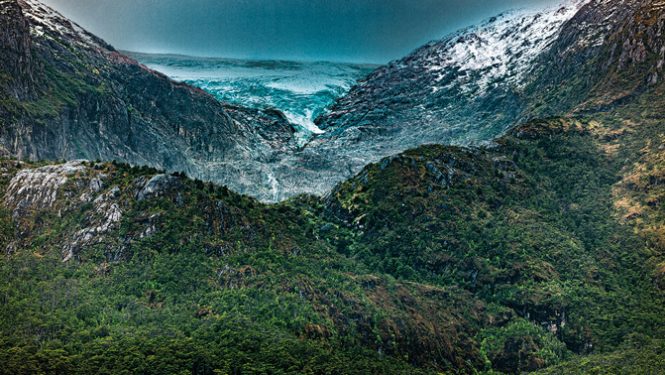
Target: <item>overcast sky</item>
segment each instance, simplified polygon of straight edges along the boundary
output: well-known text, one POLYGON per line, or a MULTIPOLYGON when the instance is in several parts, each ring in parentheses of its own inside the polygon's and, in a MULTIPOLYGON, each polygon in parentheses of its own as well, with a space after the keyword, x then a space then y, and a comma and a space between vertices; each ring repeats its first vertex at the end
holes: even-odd
POLYGON ((403 56, 422 44, 506 10, 516 8, 556 6, 564 0, 42 0, 119 49, 146 52, 175 53, 194 55, 265 59, 318 60, 383 63, 403 56))

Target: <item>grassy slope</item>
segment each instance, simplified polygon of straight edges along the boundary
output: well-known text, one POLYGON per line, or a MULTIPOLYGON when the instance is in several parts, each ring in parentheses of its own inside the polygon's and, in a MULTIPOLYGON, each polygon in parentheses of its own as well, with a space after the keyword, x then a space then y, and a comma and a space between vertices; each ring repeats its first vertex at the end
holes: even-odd
MULTIPOLYGON (((105 173, 121 191, 122 223, 99 244, 82 249, 74 260, 62 264, 61 248, 85 222, 93 207, 60 199, 59 207, 13 222, 9 212, 3 212, 0 233, 3 247, 14 242, 17 250, 0 258, 0 359, 4 373, 169 373, 408 373, 439 371, 527 371, 558 364, 553 373, 581 371, 644 373, 662 363, 664 259, 663 164, 663 116, 654 105, 663 100, 658 91, 625 108, 587 118, 540 121, 526 124, 500 140, 497 147, 478 151, 428 145, 373 166, 341 186, 326 200, 305 197, 268 207, 219 187, 178 178, 182 185, 158 198, 137 202, 134 189, 136 179, 156 172, 109 164, 89 168, 88 174, 105 173), (155 235, 140 238, 147 221, 155 225, 155 235)), ((3 186, 18 167, 7 160, 3 186)))

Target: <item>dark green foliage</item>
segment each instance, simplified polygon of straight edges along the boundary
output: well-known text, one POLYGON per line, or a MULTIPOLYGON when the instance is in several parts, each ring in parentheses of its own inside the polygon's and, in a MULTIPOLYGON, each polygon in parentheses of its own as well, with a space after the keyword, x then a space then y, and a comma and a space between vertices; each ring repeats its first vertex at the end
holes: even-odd
POLYGON ((532 323, 525 320, 517 320, 503 327, 490 329, 483 331, 478 338, 481 344, 481 351, 489 368, 493 367, 500 370, 511 373, 526 372, 559 363, 565 356, 567 351, 564 344, 559 341, 553 335, 532 323))
POLYGON ((665 346, 661 340, 653 343, 637 345, 636 347, 629 347, 620 349, 615 352, 602 355, 593 355, 580 357, 560 365, 538 372, 538 374, 547 375, 569 374, 574 375, 634 374, 658 375, 663 373, 663 369, 665 369, 665 346))
MULTIPOLYGON (((216 186, 176 174, 160 192, 138 201, 138 190, 159 171, 122 165, 91 163, 65 186, 76 198, 91 176, 103 174, 109 177, 102 193, 119 188, 115 201, 123 211, 122 222, 98 242, 76 250, 75 257, 63 264, 63 247, 94 218, 95 204, 60 198, 54 207, 13 220, 10 211, 0 212, 0 242, 10 251, 0 259, 0 359, 5 373, 187 373, 204 374, 227 373, 454 373, 531 371, 550 366, 567 371, 577 366, 600 373, 651 369, 663 359, 660 344, 665 316, 662 292, 657 288, 657 265, 663 261, 651 244, 652 233, 621 220, 616 192, 630 173, 625 167, 647 140, 660 137, 661 129, 646 122, 641 133, 627 133, 617 152, 606 152, 607 132, 615 131, 632 112, 623 112, 623 118, 599 117, 604 123, 556 119, 524 125, 500 140, 496 148, 473 150, 428 145, 373 166, 341 186, 327 199, 303 196, 277 205, 266 205, 216 186), (620 350, 640 357, 632 363, 620 350)), ((3 187, 22 165, 6 160, 3 187)), ((653 199, 652 193, 635 200, 653 199)))

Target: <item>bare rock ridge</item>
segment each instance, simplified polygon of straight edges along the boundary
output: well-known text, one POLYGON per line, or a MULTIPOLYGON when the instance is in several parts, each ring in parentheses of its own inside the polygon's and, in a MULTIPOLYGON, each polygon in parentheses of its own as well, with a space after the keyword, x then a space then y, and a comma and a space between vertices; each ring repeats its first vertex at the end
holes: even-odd
POLYGON ((601 0, 565 1, 560 5, 541 11, 522 11, 508 12, 424 46, 404 58, 377 69, 336 102, 329 112, 316 120, 317 125, 326 132, 313 140, 303 152, 309 164, 319 163, 341 173, 335 174, 318 171, 316 181, 327 181, 350 177, 359 171, 363 165, 429 143, 467 146, 490 143, 508 130, 531 119, 565 115, 578 110, 592 111, 615 105, 624 104, 646 90, 652 90, 662 85, 662 49, 663 7, 660 1, 636 0, 605 1, 601 0))
MULTIPOLYGON (((71 161, 63 164, 22 169, 10 180, 4 195, 3 203, 10 211, 15 222, 22 223, 19 238, 28 237, 39 217, 54 215, 61 217, 81 209, 85 204, 90 206, 80 220, 61 244, 62 260, 66 262, 78 255, 81 250, 100 244, 108 246, 110 258, 116 260, 122 255, 125 245, 115 239, 113 243, 107 235, 118 229, 131 201, 139 202, 160 197, 167 193, 179 196, 178 190, 181 186, 181 177, 156 173, 150 177, 141 176, 131 181, 129 185, 121 188, 112 178, 107 164, 82 161, 71 161)), ((142 238, 154 233, 156 216, 152 215, 143 220, 141 227, 136 236, 142 238)))
POLYGON ((535 78, 524 92, 533 98, 530 109, 532 116, 553 115, 569 111, 593 111, 629 101, 638 95, 663 83, 663 70, 665 62, 665 1, 655 1, 626 0, 622 1, 594 1, 584 6, 564 27, 561 35, 549 50, 541 56, 535 69, 535 78))
POLYGON ((609 1, 567 1, 560 6, 539 12, 509 12, 490 19, 485 23, 424 46, 405 58, 378 69, 337 102, 329 113, 317 120, 319 127, 328 131, 320 138, 322 143, 339 142, 362 133, 362 142, 380 144, 393 153, 425 143, 436 143, 466 145, 491 141, 516 124, 545 115, 549 116, 564 115, 577 108, 589 108, 587 102, 609 100, 608 91, 616 98, 627 97, 639 90, 662 83, 662 36, 664 10, 660 1, 631 0, 609 1))

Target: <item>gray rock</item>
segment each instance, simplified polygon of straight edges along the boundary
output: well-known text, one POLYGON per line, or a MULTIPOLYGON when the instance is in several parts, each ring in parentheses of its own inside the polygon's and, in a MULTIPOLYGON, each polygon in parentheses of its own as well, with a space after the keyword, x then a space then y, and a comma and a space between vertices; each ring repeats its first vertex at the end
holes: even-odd
POLYGON ((329 112, 315 121, 325 132, 301 147, 294 136, 294 129, 282 114, 273 110, 260 111, 222 104, 201 90, 174 81, 139 64, 36 0, 3 0, 0 23, 0 75, 11 78, 0 82, 0 150, 21 159, 44 160, 101 159, 154 167, 169 172, 182 171, 188 176, 229 186, 234 190, 272 203, 302 193, 325 195, 338 183, 358 173, 365 165, 423 144, 486 145, 516 124, 534 117, 565 115, 593 96, 593 87, 616 89, 609 98, 625 99, 651 84, 660 86, 665 55, 663 11, 656 3, 644 0, 590 1, 571 0, 566 6, 538 13, 530 11, 506 13, 422 47, 406 57, 376 70, 335 103, 329 112), (49 104, 18 111, 26 101, 49 104), (641 19, 656 20, 645 25, 635 21, 641 19), (636 82, 630 88, 621 82, 636 82), (54 94, 52 87, 62 88, 54 94))
POLYGON ((73 161, 65 164, 57 165, 51 165, 34 169, 25 169, 18 172, 11 180, 5 193, 4 200, 5 206, 12 210, 13 216, 16 219, 46 210, 51 209, 58 203, 58 199, 66 190, 66 185, 69 180, 77 174, 87 172, 87 168, 79 161, 73 161))
POLYGON ((179 179, 173 176, 163 174, 159 174, 154 176, 144 183, 140 191, 137 192, 136 197, 137 200, 140 201, 157 197, 161 195, 166 191, 172 189, 178 185, 179 179))

